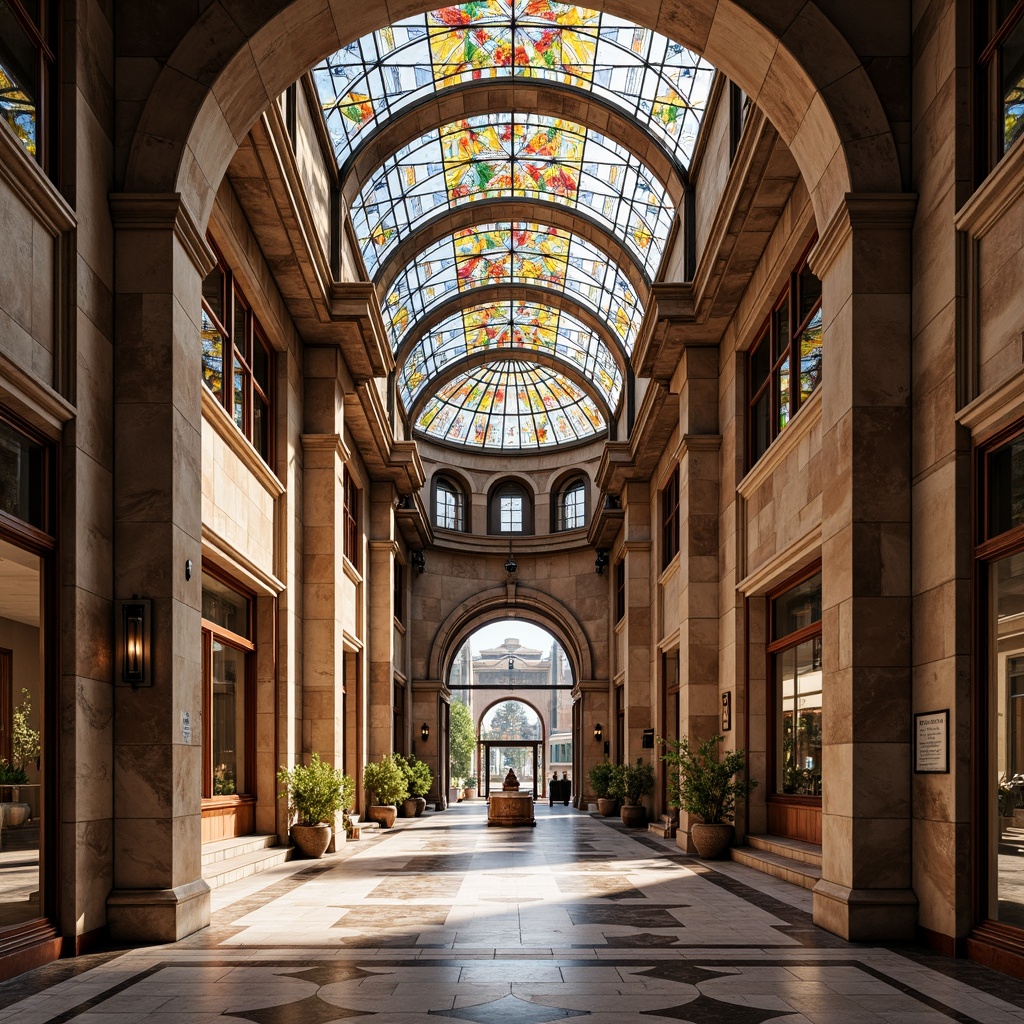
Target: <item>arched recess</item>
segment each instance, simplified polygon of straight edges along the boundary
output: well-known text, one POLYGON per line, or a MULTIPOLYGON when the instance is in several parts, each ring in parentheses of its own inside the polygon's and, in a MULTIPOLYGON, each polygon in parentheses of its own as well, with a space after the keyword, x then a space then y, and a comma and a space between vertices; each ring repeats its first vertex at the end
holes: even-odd
POLYGON ((538 717, 541 733, 539 742, 543 743, 547 740, 548 731, 545 725, 545 715, 533 702, 522 695, 510 691, 509 695, 494 698, 490 703, 486 705, 477 717, 474 724, 478 743, 483 741, 482 732, 482 723, 488 712, 498 705, 511 701, 522 703, 531 709, 538 717))
MULTIPOLYGON (((263 110, 295 79, 329 53, 395 20, 389 0, 367 0, 356 7, 344 0, 267 0, 254 10, 250 0, 214 0, 182 35, 179 44, 161 66, 128 146, 124 190, 137 193, 177 193, 196 226, 205 228, 217 188, 238 145, 263 110)), ((838 29, 814 3, 805 3, 795 13, 790 5, 764 3, 759 0, 696 0, 659 9, 658 17, 639 20, 705 57, 738 85, 764 111, 794 155, 811 195, 819 230, 823 230, 848 192, 901 192, 902 179, 895 140, 878 95, 862 63, 838 29)), ((594 7, 632 21, 645 9, 634 0, 595 0, 594 7)), ((437 2, 412 2, 400 14, 429 12, 437 2)), ((137 17, 160 20, 148 6, 137 17)), ((152 38, 162 38, 158 24, 152 38)))
POLYGON ((446 679, 458 650, 471 634, 494 621, 513 618, 530 622, 549 632, 561 645, 569 661, 575 681, 593 679, 593 660, 589 641, 576 619, 568 608, 547 594, 516 584, 514 599, 510 597, 509 588, 504 585, 486 590, 462 602, 452 610, 435 633, 429 657, 428 679, 446 679))

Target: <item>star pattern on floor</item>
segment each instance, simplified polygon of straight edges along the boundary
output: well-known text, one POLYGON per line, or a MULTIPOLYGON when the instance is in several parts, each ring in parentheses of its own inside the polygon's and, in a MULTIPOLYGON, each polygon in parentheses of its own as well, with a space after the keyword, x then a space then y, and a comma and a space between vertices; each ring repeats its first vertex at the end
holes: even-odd
POLYGON ((474 1006, 458 1009, 429 1011, 433 1015, 471 1021, 477 1024, 539 1024, 571 1017, 590 1015, 590 1011, 577 1011, 545 1006, 527 1001, 511 995, 507 995, 502 998, 474 1006))
POLYGON ((278 1006, 242 1011, 237 1010, 223 1015, 227 1017, 250 1021, 254 1024, 324 1024, 343 1019, 373 1016, 365 1011, 352 1010, 326 1003, 317 996, 313 995, 297 1001, 278 1006))
POLYGON ((688 1022, 688 1024, 762 1024, 766 1021, 782 1020, 797 1016, 792 1010, 764 1009, 743 1004, 729 1003, 711 998, 701 994, 695 1000, 675 1007, 641 1011, 641 1015, 663 1017, 688 1022))

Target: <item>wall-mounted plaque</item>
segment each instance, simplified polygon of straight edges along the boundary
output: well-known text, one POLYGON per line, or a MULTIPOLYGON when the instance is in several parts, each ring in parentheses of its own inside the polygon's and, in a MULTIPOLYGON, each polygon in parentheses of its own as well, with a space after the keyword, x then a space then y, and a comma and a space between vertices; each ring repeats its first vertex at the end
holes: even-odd
POLYGON ((914 772, 920 774, 949 774, 949 708, 936 711, 914 714, 914 772))

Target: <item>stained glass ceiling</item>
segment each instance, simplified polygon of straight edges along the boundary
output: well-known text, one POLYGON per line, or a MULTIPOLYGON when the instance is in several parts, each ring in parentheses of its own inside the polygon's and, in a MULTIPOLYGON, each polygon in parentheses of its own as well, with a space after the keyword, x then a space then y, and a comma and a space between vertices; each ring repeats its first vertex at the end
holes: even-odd
POLYGON ((416 426, 431 439, 483 449, 520 451, 582 441, 603 432, 607 424, 596 403, 573 379, 556 370, 530 363, 512 361, 489 364, 467 371, 441 387, 428 401, 416 426))
POLYGON ((491 352, 527 359, 536 354, 564 363, 563 370, 580 372, 602 396, 609 409, 617 409, 622 386, 622 372, 604 341, 572 315, 541 303, 511 300, 470 307, 450 316, 420 339, 403 362, 398 381, 399 392, 407 409, 411 410, 427 386, 448 367, 461 360, 491 352))
MULTIPOLYGON (((398 394, 419 433, 436 440, 483 450, 527 451, 598 438, 618 414, 623 392, 623 362, 633 351, 650 285, 657 277, 675 222, 680 183, 658 177, 689 165, 715 70, 708 63, 657 33, 600 12, 550 0, 473 0, 406 19, 364 37, 325 60, 313 73, 350 206, 349 212, 367 272, 378 288, 384 322, 398 359, 398 394), (550 89, 584 93, 579 122, 524 109, 523 89, 502 109, 489 110, 501 82, 541 81, 550 89), (631 149, 585 124, 593 107, 587 97, 620 111, 664 152, 630 141, 631 149), (467 97, 465 111, 488 110, 443 124, 428 99, 455 87, 489 89, 487 103, 467 97), (380 135, 386 122, 422 103, 427 114, 401 122, 417 128, 380 135), (636 153, 654 154, 656 173, 636 153), (375 148, 356 153, 371 138, 375 148)), ((608 132, 608 112, 598 123, 608 132)))
POLYGON ((373 277, 398 243, 438 215, 474 201, 524 198, 566 206, 592 218, 601 228, 622 239, 649 280, 654 278, 676 213, 663 184, 643 164, 617 143, 572 122, 540 115, 498 113, 459 120, 432 131, 401 148, 375 171, 352 205, 351 216, 368 273, 373 277))
POLYGON ((382 302, 382 314, 396 352, 407 334, 426 314, 459 294, 466 294, 481 287, 507 284, 540 286, 572 296, 589 311, 606 322, 630 355, 644 310, 635 288, 623 271, 603 250, 575 233, 536 223, 507 222, 482 224, 457 231, 433 243, 399 271, 382 302))
POLYGON ((328 58, 313 71, 338 163, 342 165, 356 146, 391 116, 445 87, 510 77, 538 79, 586 91, 639 120, 680 164, 688 167, 714 72, 713 67, 694 53, 655 32, 607 14, 552 0, 477 0, 404 19, 358 40, 328 58))

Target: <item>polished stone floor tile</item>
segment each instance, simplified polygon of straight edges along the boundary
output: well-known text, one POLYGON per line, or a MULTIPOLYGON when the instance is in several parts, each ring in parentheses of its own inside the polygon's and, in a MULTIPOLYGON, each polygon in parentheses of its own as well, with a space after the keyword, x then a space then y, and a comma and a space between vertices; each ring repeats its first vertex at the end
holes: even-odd
POLYGON ((986 970, 911 947, 890 948, 850 945, 812 925, 807 894, 733 864, 711 865, 681 854, 673 843, 562 807, 538 806, 536 830, 487 829, 483 802, 427 816, 317 862, 293 862, 259 880, 248 879, 215 892, 212 927, 173 945, 92 956, 53 965, 0 986, 0 1024, 326 1024, 354 1019, 380 1024, 436 1024, 443 1020, 498 1024, 537 1024, 586 1017, 588 1024, 643 1024, 684 1020, 693 1024, 940 1024, 1024 1024, 1024 984, 986 970))

